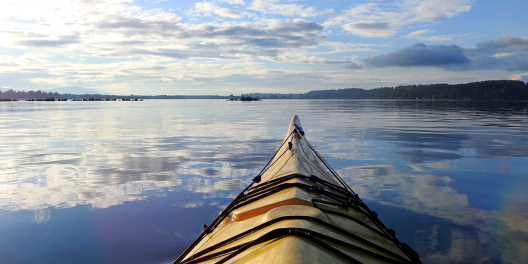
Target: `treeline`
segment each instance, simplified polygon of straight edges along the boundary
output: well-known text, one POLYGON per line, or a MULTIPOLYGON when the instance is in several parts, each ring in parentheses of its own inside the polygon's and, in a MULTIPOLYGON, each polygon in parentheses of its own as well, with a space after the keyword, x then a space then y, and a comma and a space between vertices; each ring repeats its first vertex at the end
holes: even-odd
POLYGON ((115 99, 184 99, 225 99, 229 98, 228 96, 208 95, 151 95, 147 96, 141 95, 125 95, 127 96, 119 95, 97 94, 61 94, 56 92, 34 91, 19 91, 11 90, 1 91, 0 89, 0 99, 6 99, 29 100, 27 99, 43 100, 53 98, 57 100, 60 99, 92 99, 96 100, 115 99))
POLYGON ((404 86, 380 88, 368 90, 357 88, 352 88, 333 90, 327 90, 311 91, 306 94, 304 98, 319 99, 417 99, 440 100, 528 100, 528 85, 522 81, 504 80, 486 81, 463 84, 441 84, 419 85, 408 85, 404 86))
MULTIPOLYGON (((486 81, 461 84, 445 84, 411 85, 379 88, 373 89, 349 88, 333 90, 317 90, 306 93, 285 94, 277 93, 250 93, 242 95, 262 99, 411 99, 434 100, 493 100, 528 101, 528 85, 522 81, 504 80, 498 80, 496 81, 486 81)), ((71 94, 60 94, 55 92, 33 91, 16 91, 12 90, 0 91, 0 99, 16 99, 20 100, 33 99, 45 99, 49 98, 60 99, 153 99, 234 99, 238 96, 199 95, 154 95, 150 96, 132 95, 125 96, 121 95, 85 94, 81 95, 71 94)))
POLYGON ((54 92, 33 91, 22 91, 8 90, 4 91, 0 90, 0 99, 16 99, 20 100, 31 99, 45 99, 49 98, 62 99, 62 95, 58 93, 54 92))

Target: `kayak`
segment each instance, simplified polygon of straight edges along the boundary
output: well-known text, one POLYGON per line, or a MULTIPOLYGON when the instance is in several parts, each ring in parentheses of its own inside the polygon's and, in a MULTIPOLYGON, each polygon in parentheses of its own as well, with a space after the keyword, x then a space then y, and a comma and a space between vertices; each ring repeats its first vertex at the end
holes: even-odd
POLYGON ((209 226, 205 225, 202 233, 180 256, 174 263, 182 264, 201 263, 270 263, 274 264, 287 263, 421 263, 418 254, 409 246, 396 238, 395 231, 386 227, 378 218, 378 214, 370 209, 313 147, 307 140, 299 118, 296 114, 292 119, 283 142, 277 151, 258 175, 253 178, 253 182, 238 195, 219 215, 209 226))

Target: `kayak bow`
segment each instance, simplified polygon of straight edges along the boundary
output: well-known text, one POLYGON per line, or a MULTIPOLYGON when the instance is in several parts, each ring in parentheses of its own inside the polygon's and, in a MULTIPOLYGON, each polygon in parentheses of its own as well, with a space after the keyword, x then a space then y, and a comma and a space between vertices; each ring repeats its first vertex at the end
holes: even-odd
POLYGON ((387 228, 378 218, 376 212, 370 210, 363 202, 330 166, 305 138, 299 117, 294 115, 283 143, 272 158, 250 185, 239 194, 209 226, 204 225, 204 231, 182 254, 174 263, 184 264, 199 263, 421 263, 418 254, 406 244, 399 241, 395 236, 395 231, 387 228))

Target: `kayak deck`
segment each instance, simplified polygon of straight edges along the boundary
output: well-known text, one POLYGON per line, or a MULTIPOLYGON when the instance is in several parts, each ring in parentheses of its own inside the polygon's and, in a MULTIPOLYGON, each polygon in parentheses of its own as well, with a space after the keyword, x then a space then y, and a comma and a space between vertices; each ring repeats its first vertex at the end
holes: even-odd
POLYGON ((299 118, 294 115, 283 143, 269 162, 248 187, 236 197, 232 203, 211 223, 186 251, 174 263, 303 263, 421 263, 417 253, 408 246, 397 239, 393 230, 389 230, 378 220, 376 212, 371 211, 335 172, 306 139, 299 118))

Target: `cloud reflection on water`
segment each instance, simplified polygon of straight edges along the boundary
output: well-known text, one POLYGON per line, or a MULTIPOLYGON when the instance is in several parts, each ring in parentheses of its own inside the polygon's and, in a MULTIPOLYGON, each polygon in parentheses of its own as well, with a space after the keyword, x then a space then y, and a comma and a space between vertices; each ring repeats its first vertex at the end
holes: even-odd
POLYGON ((211 193, 221 190, 242 189, 242 183, 240 179, 256 173, 255 169, 265 162, 264 156, 269 154, 259 154, 259 146, 266 145, 254 140, 252 146, 237 142, 214 137, 208 138, 177 137, 158 141, 151 139, 132 144, 128 142, 101 143, 82 153, 63 153, 25 155, 12 159, 8 164, 4 164, 0 179, 0 209, 15 210, 43 210, 49 207, 68 208, 78 205, 90 205, 97 208, 105 208, 125 202, 146 199, 145 191, 169 189, 177 186, 186 185, 186 181, 193 181, 189 176, 211 178, 202 184, 195 184, 201 188, 186 189, 194 192, 211 193), (221 149, 231 146, 230 151, 221 151, 221 149), (166 144, 169 139, 174 144, 166 144))
MULTIPOLYGON (((528 248, 528 218, 528 206, 521 207, 517 206, 515 211, 511 209, 503 212, 486 210, 469 206, 469 194, 462 193, 447 185, 455 180, 447 176, 441 176, 430 174, 424 174, 425 170, 418 170, 421 174, 400 172, 392 165, 377 165, 373 166, 359 166, 342 168, 338 172, 341 176, 346 175, 345 180, 364 200, 390 206, 394 208, 407 209, 419 214, 424 220, 430 223, 424 231, 414 230, 422 233, 415 236, 421 240, 412 242, 427 252, 424 263, 485 263, 489 261, 509 262, 513 260, 506 256, 517 258, 517 263, 528 261, 528 254, 516 254, 512 252, 527 252, 522 250, 528 248), (446 222, 452 223, 448 229, 441 232, 434 229, 440 226, 430 225, 435 222, 446 222), (493 245, 499 237, 508 240, 509 247, 493 245), (438 240, 445 236, 449 234, 450 241, 443 241, 442 246, 447 248, 439 250, 438 240), (427 220, 422 216, 429 216, 434 217, 427 220)), ((430 167, 449 167, 444 163, 423 164, 417 168, 430 167)), ((514 201, 527 201, 527 197, 521 198, 517 197, 514 201)), ((384 211, 379 215, 383 221, 384 211)))
MULTIPOLYGON (((229 104, 226 112, 218 111, 226 102, 200 101, 159 100, 134 106, 102 104, 90 108, 74 102, 49 108, 36 106, 40 111, 28 110, 23 107, 11 113, 9 120, 0 120, 3 133, 0 138, 0 209, 16 211, 30 210, 34 224, 53 221, 56 211, 74 211, 77 205, 87 205, 99 213, 111 215, 135 203, 148 208, 152 200, 159 198, 162 212, 187 209, 202 213, 208 219, 234 197, 265 164, 280 143, 292 113, 300 114, 309 139, 330 163, 370 205, 379 207, 380 217, 406 239, 402 240, 416 246, 426 262, 439 263, 527 262, 526 251, 528 238, 528 198, 523 191, 510 191, 512 186, 523 186, 528 145, 525 107, 487 107, 459 102, 441 102, 268 100, 253 104, 229 104), (509 205, 502 209, 490 203, 501 203, 509 205), (502 197, 511 192, 513 197, 502 197)), ((175 231, 182 237, 195 235, 180 228, 175 231)))

